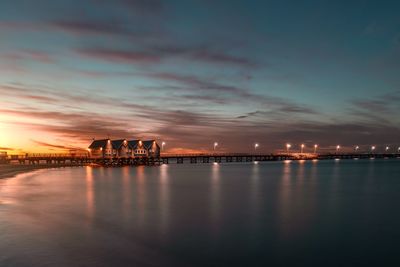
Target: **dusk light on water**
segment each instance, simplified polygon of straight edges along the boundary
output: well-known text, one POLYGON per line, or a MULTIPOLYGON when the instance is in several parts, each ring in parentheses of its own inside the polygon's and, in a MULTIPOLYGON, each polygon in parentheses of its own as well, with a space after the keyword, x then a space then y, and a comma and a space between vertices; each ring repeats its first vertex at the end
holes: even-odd
POLYGON ((185 0, 1 0, 0 6, 0 267, 89 266, 184 266, 399 266, 397 238, 400 234, 400 218, 397 214, 400 196, 400 3, 388 0, 344 1, 269 1, 221 0, 211 1, 185 0))

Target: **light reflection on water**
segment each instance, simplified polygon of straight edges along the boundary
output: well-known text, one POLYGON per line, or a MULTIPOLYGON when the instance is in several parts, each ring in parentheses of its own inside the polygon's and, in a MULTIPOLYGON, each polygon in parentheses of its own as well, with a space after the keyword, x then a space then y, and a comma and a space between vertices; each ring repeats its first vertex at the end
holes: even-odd
POLYGON ((218 233, 220 224, 220 220, 221 208, 222 205, 220 197, 220 164, 213 164, 211 167, 211 173, 210 178, 211 182, 210 195, 210 204, 209 202, 210 210, 210 219, 212 227, 214 234, 218 233))
POLYGON ((159 195, 160 217, 160 230, 162 235, 165 236, 168 234, 168 229, 170 217, 170 189, 169 184, 170 180, 169 175, 169 165, 163 164, 165 165, 160 166, 159 190, 159 195))
POLYGON ((71 168, 48 170, 22 175, 15 178, 0 180, 0 266, 229 266, 300 265, 326 265, 327 256, 332 266, 348 263, 383 263, 396 248, 391 243, 400 232, 397 226, 400 222, 396 207, 400 205, 400 166, 398 160, 369 160, 343 161, 290 161, 271 163, 245 164, 228 164, 164 165, 157 167, 92 168, 71 168))
POLYGON ((87 208, 87 214, 88 222, 91 223, 93 219, 93 217, 95 210, 95 198, 94 200, 95 195, 94 188, 93 173, 93 169, 91 168, 86 168, 86 188, 87 208))

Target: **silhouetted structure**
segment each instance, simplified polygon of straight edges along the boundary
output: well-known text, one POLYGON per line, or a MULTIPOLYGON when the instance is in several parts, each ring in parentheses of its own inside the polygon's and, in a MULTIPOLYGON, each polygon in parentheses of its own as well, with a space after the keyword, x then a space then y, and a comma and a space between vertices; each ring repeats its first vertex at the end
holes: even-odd
POLYGON ((91 144, 88 149, 90 158, 107 159, 112 159, 116 158, 119 159, 142 158, 160 158, 160 147, 155 140, 148 140, 144 141, 140 140, 131 140, 129 141, 125 139, 114 140, 106 139, 99 140, 94 140, 91 144))

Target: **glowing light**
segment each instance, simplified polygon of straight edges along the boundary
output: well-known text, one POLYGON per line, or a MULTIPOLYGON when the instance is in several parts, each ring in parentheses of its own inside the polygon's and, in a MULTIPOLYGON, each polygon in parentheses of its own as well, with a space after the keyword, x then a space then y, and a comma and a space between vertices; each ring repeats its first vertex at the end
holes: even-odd
POLYGON ((314 146, 314 155, 317 151, 318 145, 316 143, 314 146))
POLYGON ((257 149, 259 146, 259 145, 260 144, 256 143, 255 142, 254 147, 256 151, 257 149))
POLYGON ((371 151, 374 151, 376 148, 376 146, 372 146, 371 149, 371 151))
POLYGON ((386 146, 385 151, 387 151, 391 148, 389 146, 386 146))
POLYGON ((305 146, 304 144, 301 144, 301 152, 302 154, 305 146))
POLYGON ((291 163, 293 161, 291 160, 284 160, 284 163, 287 164, 291 163))
POLYGON ((356 146, 355 149, 356 151, 359 150, 359 146, 356 146))
POLYGON ((258 161, 254 161, 254 164, 258 164, 259 162, 258 161))
POLYGON ((337 145, 336 148, 336 152, 338 152, 340 150, 341 146, 339 145, 337 145))
POLYGON ((165 143, 163 140, 161 150, 164 150, 164 146, 166 145, 166 141, 165 143))
POLYGON ((214 142, 214 151, 218 145, 218 143, 216 142, 214 142))
POLYGON ((291 149, 291 144, 287 143, 289 144, 286 144, 287 153, 289 153, 290 147, 291 149))
POLYGON ((218 165, 218 162, 215 162, 212 164, 217 165, 218 165))

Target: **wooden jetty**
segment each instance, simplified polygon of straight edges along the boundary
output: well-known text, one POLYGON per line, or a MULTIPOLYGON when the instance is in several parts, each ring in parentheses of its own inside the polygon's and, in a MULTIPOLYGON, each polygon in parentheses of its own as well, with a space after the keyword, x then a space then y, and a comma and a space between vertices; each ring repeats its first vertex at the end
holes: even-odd
POLYGON ((197 163, 227 163, 254 162, 275 161, 298 160, 312 160, 347 159, 360 159, 383 158, 400 158, 400 153, 386 153, 382 154, 374 153, 375 154, 367 153, 320 154, 292 153, 281 154, 283 153, 275 154, 252 154, 226 153, 222 154, 218 153, 212 154, 192 154, 170 155, 161 155, 160 160, 162 164, 175 163, 179 164, 188 163, 194 164, 197 163))
POLYGON ((109 157, 105 158, 91 157, 87 154, 40 154, 10 155, 1 162, 9 165, 9 163, 30 164, 48 164, 71 166, 79 166, 93 164, 97 164, 103 166, 122 166, 129 165, 133 166, 140 165, 157 165, 174 163, 179 164, 187 163, 191 164, 208 163, 225 163, 258 162, 274 161, 297 160, 322 160, 345 159, 361 159, 400 158, 400 153, 343 153, 337 154, 333 153, 325 154, 288 153, 284 154, 257 154, 235 153, 221 153, 199 154, 162 154, 158 157, 109 157))

